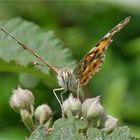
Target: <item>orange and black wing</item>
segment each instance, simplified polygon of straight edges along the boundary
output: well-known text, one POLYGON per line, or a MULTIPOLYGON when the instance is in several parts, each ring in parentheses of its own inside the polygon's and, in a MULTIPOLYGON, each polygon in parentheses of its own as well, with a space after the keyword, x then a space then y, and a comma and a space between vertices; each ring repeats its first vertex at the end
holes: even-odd
POLYGON ((73 72, 76 77, 79 81, 81 86, 85 85, 92 76, 95 75, 96 71, 97 73, 99 69, 103 62, 104 54, 105 51, 110 44, 113 40, 112 41, 112 36, 117 32, 118 32, 129 22, 130 18, 131 17, 127 17, 118 24, 103 37, 89 53, 84 56, 84 57, 79 63, 76 67, 73 72))

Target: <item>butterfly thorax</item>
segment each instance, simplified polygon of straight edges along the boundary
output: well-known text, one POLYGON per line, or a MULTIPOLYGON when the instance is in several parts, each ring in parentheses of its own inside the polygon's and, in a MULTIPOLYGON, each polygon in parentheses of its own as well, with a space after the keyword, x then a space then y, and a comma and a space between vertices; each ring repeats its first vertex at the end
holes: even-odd
POLYGON ((65 69, 61 69, 59 72, 57 77, 59 85, 65 89, 73 92, 76 92, 77 86, 78 88, 78 83, 76 78, 74 74, 73 75, 73 70, 69 68, 63 68, 65 69))

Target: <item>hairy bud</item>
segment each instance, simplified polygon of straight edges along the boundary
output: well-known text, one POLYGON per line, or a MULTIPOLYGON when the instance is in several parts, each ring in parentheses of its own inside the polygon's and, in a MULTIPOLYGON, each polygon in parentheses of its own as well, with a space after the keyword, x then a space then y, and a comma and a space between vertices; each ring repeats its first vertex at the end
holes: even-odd
POLYGON ((31 91, 22 89, 20 88, 16 89, 18 90, 13 90, 13 93, 10 99, 10 105, 15 111, 20 112, 20 110, 26 110, 30 111, 31 107, 34 103, 34 97, 31 91))
POLYGON ((43 105, 40 105, 36 108, 35 113, 35 118, 38 123, 39 121, 39 124, 44 124, 48 119, 49 121, 50 116, 51 118, 52 112, 52 111, 50 107, 46 104, 41 104, 43 105))
POLYGON ((108 133, 112 132, 117 126, 118 120, 115 118, 109 115, 107 115, 105 119, 104 126, 103 130, 107 132, 108 133))
POLYGON ((100 100, 100 96, 97 96, 99 97, 88 99, 87 99, 83 102, 82 107, 82 113, 85 118, 89 120, 98 119, 98 117, 100 117, 105 114, 104 108, 103 107, 100 103, 99 100, 100 100))
POLYGON ((62 105, 64 113, 65 114, 68 116, 72 116, 72 115, 76 116, 80 114, 81 112, 81 104, 80 100, 73 97, 71 93, 69 97, 69 98, 64 101, 62 105))

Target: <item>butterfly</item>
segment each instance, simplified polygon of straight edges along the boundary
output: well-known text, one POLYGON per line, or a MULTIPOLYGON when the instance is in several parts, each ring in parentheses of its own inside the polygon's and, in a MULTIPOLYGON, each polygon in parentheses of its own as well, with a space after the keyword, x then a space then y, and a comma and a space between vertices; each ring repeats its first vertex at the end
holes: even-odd
POLYGON ((95 46, 95 47, 90 50, 82 59, 77 65, 75 69, 74 70, 69 68, 61 68, 63 69, 54 66, 49 63, 35 52, 31 49, 27 47, 27 46, 17 39, 12 35, 1 27, 0 26, 1 31, 5 32, 6 34, 12 38, 24 49, 35 56, 36 57, 42 62, 55 72, 57 75, 57 77, 58 83, 61 88, 53 89, 53 92, 61 107, 62 107, 62 99, 63 101, 62 94, 67 91, 73 92, 71 93, 77 92, 77 96, 79 97, 79 88, 87 84, 90 78, 98 72, 102 64, 104 59, 104 55, 105 51, 109 45, 110 45, 113 40, 112 38, 114 34, 118 32, 126 25, 127 25, 130 20, 130 17, 127 17, 119 23, 104 36, 95 46), (62 91, 61 94, 61 102, 59 99, 56 93, 58 91, 62 91))

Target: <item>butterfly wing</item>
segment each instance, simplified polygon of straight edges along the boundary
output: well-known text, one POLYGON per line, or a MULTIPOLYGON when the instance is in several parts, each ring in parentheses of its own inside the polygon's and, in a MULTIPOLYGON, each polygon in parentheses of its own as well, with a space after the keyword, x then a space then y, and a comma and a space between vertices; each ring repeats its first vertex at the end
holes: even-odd
POLYGON ((89 53, 84 56, 84 57, 79 63, 76 67, 73 72, 76 77, 79 81, 81 86, 85 85, 92 76, 93 75, 95 75, 96 71, 97 73, 99 69, 103 62, 104 54, 104 52, 112 41, 112 36, 117 32, 118 32, 129 22, 130 18, 131 17, 127 17, 118 24, 103 37, 96 45, 93 49, 91 49, 89 53))

